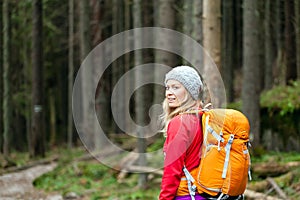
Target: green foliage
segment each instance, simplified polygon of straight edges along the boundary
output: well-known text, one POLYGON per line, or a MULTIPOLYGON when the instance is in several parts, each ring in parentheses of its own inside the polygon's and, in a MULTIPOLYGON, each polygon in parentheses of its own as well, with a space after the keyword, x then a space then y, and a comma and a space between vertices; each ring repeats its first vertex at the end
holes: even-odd
POLYGON ((74 192, 78 195, 85 199, 93 199, 91 200, 106 199, 132 200, 145 199, 156 199, 159 192, 159 184, 151 184, 147 190, 141 190, 136 187, 137 186, 138 174, 131 174, 122 181, 120 184, 117 179, 118 172, 94 160, 75 162, 73 159, 83 154, 82 149, 75 149, 73 150, 59 150, 61 157, 58 166, 55 170, 40 177, 33 182, 36 188, 50 192, 54 191, 64 195, 70 192, 74 192))
POLYGON ((152 145, 147 148, 147 152, 151 152, 156 151, 162 148, 165 141, 165 138, 162 136, 162 133, 158 133, 161 134, 161 136, 155 140, 155 141, 152 145))
POLYGON ((300 109, 300 81, 295 81, 290 84, 291 85, 283 86, 277 86, 270 90, 262 93, 260 101, 261 107, 268 108, 269 112, 273 112, 278 110, 280 111, 280 115, 283 116, 289 113, 293 113, 295 110, 300 109))
POLYGON ((150 199, 155 199, 155 197, 158 193, 159 186, 155 185, 154 189, 150 189, 146 191, 140 190, 136 188, 138 176, 137 174, 132 175, 126 179, 124 183, 118 183, 116 177, 116 172, 113 170, 97 162, 90 161, 88 162, 82 162, 74 163, 66 165, 61 165, 51 172, 38 178, 34 183, 37 188, 42 189, 48 191, 56 191, 62 194, 66 194, 70 192, 75 192, 76 194, 81 196, 86 195, 87 191, 93 191, 89 195, 91 199, 113 199, 117 198, 121 200, 150 199))
POLYGON ((237 102, 232 102, 226 105, 227 108, 230 109, 235 109, 241 111, 242 106, 242 102, 240 101, 235 101, 237 102))
POLYGON ((255 156, 251 158, 251 162, 254 163, 272 162, 276 162, 285 163, 293 161, 300 161, 300 154, 297 152, 277 152, 273 151, 275 152, 266 152, 258 157, 255 157, 255 156))
POLYGON ((37 188, 43 189, 47 191, 59 191, 64 194, 71 192, 76 192, 79 196, 86 190, 93 188, 100 188, 101 185, 99 180, 103 179, 104 185, 109 185, 117 180, 109 173, 107 173, 107 168, 99 163, 75 162, 69 164, 61 164, 53 171, 49 173, 38 178, 34 183, 37 188))
MULTIPOLYGON (((300 154, 297 152, 277 152, 273 151, 275 152, 266 152, 262 155, 258 157, 252 156, 251 160, 252 164, 264 163, 270 163, 270 166, 274 163, 282 164, 282 166, 289 162, 299 162, 300 160, 300 154)), ((273 177, 274 180, 278 185, 291 200, 295 200, 300 198, 299 188, 300 186, 300 168, 296 167, 290 171, 293 175, 292 179, 288 178, 284 179, 275 177, 273 177)), ((259 177, 254 173, 252 173, 252 176, 253 180, 249 183, 254 185, 257 180, 259 182, 264 180, 260 177, 259 177)), ((276 193, 272 192, 268 195, 276 195, 276 193)))
POLYGON ((19 167, 24 165, 30 161, 30 158, 28 153, 20 152, 13 151, 12 153, 11 151, 9 158, 7 158, 2 154, 0 154, 0 174, 4 173, 7 166, 8 168, 10 164, 14 164, 11 166, 15 166, 19 167))

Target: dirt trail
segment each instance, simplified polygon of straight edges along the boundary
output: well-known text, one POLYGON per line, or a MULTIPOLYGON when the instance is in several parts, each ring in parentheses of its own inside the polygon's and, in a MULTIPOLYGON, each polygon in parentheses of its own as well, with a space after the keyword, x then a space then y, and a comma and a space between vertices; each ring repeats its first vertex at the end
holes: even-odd
POLYGON ((52 194, 50 195, 38 190, 34 188, 33 184, 32 184, 35 179, 44 174, 52 170, 56 167, 57 163, 53 163, 45 165, 39 165, 28 169, 13 173, 5 174, 0 177, 0 200, 10 200, 21 199, 28 200, 26 199, 35 200, 62 200, 63 198, 59 195, 52 194))

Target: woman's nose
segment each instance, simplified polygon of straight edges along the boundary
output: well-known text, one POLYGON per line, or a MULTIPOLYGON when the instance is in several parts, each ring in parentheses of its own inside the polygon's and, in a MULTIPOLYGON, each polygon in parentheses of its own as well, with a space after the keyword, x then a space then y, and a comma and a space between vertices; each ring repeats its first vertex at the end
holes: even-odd
POLYGON ((165 91, 166 96, 173 94, 173 93, 170 89, 166 89, 166 93, 165 91))

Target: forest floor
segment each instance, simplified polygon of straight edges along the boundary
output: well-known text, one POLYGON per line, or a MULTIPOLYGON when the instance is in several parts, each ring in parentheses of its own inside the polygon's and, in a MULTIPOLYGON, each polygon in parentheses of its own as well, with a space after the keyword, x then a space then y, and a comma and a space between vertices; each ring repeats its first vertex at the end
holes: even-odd
MULTIPOLYGON (((112 169, 106 166, 102 165, 97 161, 93 159, 86 159, 86 151, 81 148, 70 150, 61 149, 53 150, 41 164, 40 160, 31 160, 24 154, 17 154, 13 156, 14 160, 18 164, 14 167, 0 169, 0 200, 63 200, 67 199, 78 200, 150 200, 157 199, 161 179, 161 175, 155 174, 149 174, 148 178, 147 189, 143 190, 137 188, 138 174, 134 173, 128 173, 122 178, 120 171, 112 169), (11 171, 10 168, 17 168, 18 170, 11 171), (35 165, 32 163, 40 163, 35 165)), ((248 185, 248 196, 254 197, 245 199, 273 199, 295 200, 300 198, 300 154, 296 152, 292 153, 287 153, 269 152, 259 157, 253 156, 253 162, 252 171, 253 179, 248 185), (252 191, 256 191, 258 193, 250 193, 252 191), (260 194, 260 198, 256 197, 260 194)))
POLYGON ((34 167, 16 172, 5 174, 0 177, 0 200, 11 200, 20 199, 25 200, 29 199, 34 200, 56 200, 63 199, 60 195, 52 193, 50 194, 38 189, 34 188, 33 183, 35 179, 48 172, 53 170, 57 165, 56 163, 50 163, 52 164, 34 166, 34 167))

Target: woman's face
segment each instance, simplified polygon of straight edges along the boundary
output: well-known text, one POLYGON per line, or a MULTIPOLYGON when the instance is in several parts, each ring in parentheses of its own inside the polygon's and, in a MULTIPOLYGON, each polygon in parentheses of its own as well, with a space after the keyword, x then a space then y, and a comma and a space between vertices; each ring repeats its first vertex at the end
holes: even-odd
POLYGON ((165 93, 166 99, 168 103, 169 107, 174 108, 178 107, 182 104, 186 97, 187 91, 183 85, 179 82, 175 80, 168 80, 166 83, 166 89, 165 93))

